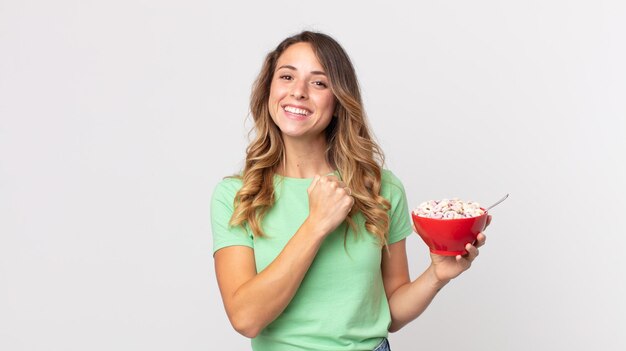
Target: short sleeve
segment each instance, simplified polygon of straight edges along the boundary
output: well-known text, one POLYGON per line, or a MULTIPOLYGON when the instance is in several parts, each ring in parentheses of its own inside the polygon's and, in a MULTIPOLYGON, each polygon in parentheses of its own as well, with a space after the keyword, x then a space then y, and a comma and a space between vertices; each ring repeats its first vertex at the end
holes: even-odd
POLYGON ((235 227, 228 225, 234 211, 234 198, 237 192, 241 187, 241 180, 233 178, 226 178, 217 185, 212 195, 210 212, 211 216, 211 224, 213 240, 213 253, 224 247, 240 245, 250 247, 254 247, 253 239, 246 229, 241 226, 235 227))
POLYGON ((382 179, 381 194, 389 200, 391 205, 389 212, 390 220, 389 235, 387 240, 389 245, 401 240, 409 236, 413 231, 411 224, 411 220, 405 190, 401 181, 389 170, 383 170, 382 179))

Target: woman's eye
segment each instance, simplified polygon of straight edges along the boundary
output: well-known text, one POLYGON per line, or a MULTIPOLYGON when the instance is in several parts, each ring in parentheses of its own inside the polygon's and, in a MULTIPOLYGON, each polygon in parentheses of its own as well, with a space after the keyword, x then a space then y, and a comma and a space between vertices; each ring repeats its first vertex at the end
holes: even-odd
POLYGON ((327 84, 321 81, 316 81, 312 83, 314 84, 314 85, 322 87, 327 87, 327 84))
POLYGON ((291 76, 287 75, 283 75, 279 76, 280 79, 287 80, 291 80, 292 78, 291 76))

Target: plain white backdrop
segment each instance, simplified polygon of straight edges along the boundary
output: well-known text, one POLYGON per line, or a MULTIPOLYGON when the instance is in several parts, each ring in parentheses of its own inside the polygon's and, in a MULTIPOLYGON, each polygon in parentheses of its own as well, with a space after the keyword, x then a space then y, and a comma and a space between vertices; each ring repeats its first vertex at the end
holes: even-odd
MULTIPOLYGON (((510 198, 494 210, 487 244, 471 269, 445 288, 421 317, 390 337, 393 350, 624 350, 626 317, 625 240, 626 180, 626 3, 622 1, 464 1, 408 2, 316 1, 215 2, 205 1, 74 1, 0 0, 0 349, 4 351, 41 350, 168 350, 247 350, 250 342, 231 328, 223 310, 213 271, 209 209, 210 192, 222 177, 241 170, 249 127, 248 100, 251 86, 266 53, 286 37, 307 28, 333 35, 346 49, 356 66, 371 126, 387 157, 387 166, 404 182, 411 208, 426 200, 454 196, 487 204, 510 192, 510 198)), ((414 278, 428 265, 427 249, 416 234, 408 239, 411 273, 414 278)))

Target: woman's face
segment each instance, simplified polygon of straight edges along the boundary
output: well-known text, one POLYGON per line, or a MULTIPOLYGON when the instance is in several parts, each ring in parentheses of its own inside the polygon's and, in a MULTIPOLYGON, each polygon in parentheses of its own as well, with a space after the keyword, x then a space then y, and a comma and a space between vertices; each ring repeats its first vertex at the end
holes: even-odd
POLYGON ((276 68, 271 83, 269 101, 269 112, 274 122, 280 129, 284 137, 288 137, 308 139, 320 137, 330 122, 335 108, 335 98, 330 88, 330 82, 309 43, 300 42, 289 46, 277 60, 276 68))

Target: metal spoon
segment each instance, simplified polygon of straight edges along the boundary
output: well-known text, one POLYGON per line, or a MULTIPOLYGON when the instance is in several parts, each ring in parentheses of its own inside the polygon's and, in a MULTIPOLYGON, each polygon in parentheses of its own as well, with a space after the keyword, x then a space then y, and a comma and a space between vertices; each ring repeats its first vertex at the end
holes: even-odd
POLYGON ((507 193, 505 196, 493 204, 486 208, 485 212, 487 212, 492 208, 504 201, 507 197, 508 199, 509 194, 507 193))

